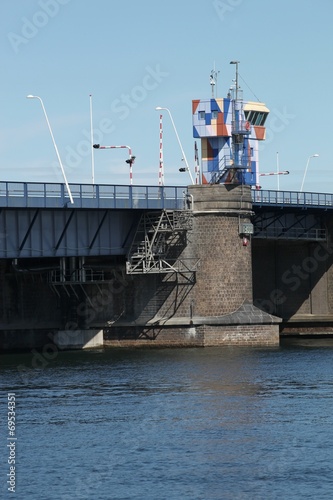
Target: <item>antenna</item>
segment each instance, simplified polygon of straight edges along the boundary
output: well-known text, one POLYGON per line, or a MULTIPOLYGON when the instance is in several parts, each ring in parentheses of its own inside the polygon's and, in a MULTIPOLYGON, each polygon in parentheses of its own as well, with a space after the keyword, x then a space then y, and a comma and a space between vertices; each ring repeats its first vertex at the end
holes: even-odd
POLYGON ((230 64, 232 64, 236 65, 236 76, 235 83, 236 87, 235 98, 236 102, 238 99, 238 92, 239 88, 238 81, 238 63, 239 65, 240 61, 230 61, 230 64))
POLYGON ((211 71, 210 76, 210 83, 212 90, 212 96, 213 98, 216 96, 217 92, 217 81, 218 73, 221 71, 216 71, 215 68, 215 60, 214 62, 214 67, 211 71))

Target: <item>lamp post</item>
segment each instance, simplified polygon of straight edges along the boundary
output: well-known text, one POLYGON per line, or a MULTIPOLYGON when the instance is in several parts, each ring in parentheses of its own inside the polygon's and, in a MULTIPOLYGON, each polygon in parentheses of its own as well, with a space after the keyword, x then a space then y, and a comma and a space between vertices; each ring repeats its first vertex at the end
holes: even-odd
POLYGON ((94 158, 93 139, 93 125, 92 106, 92 96, 91 94, 89 95, 90 101, 90 130, 91 148, 91 157, 92 177, 92 183, 94 186, 95 182, 94 163, 94 158))
POLYGON ((34 98, 39 100, 41 104, 46 120, 52 140, 57 156, 64 179, 71 204, 74 204, 74 202, 68 182, 65 173, 61 160, 58 149, 56 145, 55 141, 50 124, 48 118, 42 99, 39 96, 29 95, 25 97, 29 98, 27 99, 32 99, 34 98))
POLYGON ((185 153, 182 146, 179 136, 172 117, 171 113, 169 109, 165 107, 157 107, 154 109, 162 111, 163 110, 167 111, 170 117, 172 125, 174 129, 175 134, 181 150, 182 156, 186 166, 186 170, 189 174, 192 184, 194 184, 194 180, 191 173, 186 157, 185 153))
POLYGON ((303 178, 300 190, 301 193, 303 191, 303 187, 307 171, 310 161, 311 158, 319 157, 319 154, 314 154, 309 156, 306 164, 306 168, 305 169, 303 178))

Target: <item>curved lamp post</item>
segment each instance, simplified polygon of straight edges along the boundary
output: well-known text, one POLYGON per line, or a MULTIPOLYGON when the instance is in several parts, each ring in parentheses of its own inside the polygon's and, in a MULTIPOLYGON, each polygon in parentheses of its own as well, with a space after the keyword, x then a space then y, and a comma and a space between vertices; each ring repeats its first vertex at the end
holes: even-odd
POLYGON ((57 156, 64 179, 68 193, 70 200, 70 201, 73 205, 74 202, 68 182, 65 173, 61 160, 58 149, 56 145, 55 141, 50 124, 48 118, 42 99, 39 96, 29 95, 25 97, 29 98, 27 99, 37 99, 40 101, 46 120, 52 140, 57 156))
POLYGON ((314 154, 309 156, 307 161, 305 170, 301 186, 300 191, 301 192, 303 191, 303 187, 307 171, 310 161, 311 158, 314 158, 319 157, 319 154, 314 154))
POLYGON ((178 135, 177 130, 174 123, 171 113, 169 109, 165 107, 157 107, 154 109, 159 110, 163 110, 167 111, 170 117, 172 125, 174 129, 175 134, 181 150, 182 156, 184 160, 186 166, 186 170, 189 174, 192 184, 194 184, 194 180, 191 173, 186 157, 185 153, 182 146, 180 139, 178 135))

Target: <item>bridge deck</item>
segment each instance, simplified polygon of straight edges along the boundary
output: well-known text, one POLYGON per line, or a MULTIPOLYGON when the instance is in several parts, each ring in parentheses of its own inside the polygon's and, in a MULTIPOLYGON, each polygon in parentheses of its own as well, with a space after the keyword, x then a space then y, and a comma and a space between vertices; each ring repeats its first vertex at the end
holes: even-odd
MULTIPOLYGON (((0 182, 0 258, 63 257, 82 256, 123 255, 127 253, 134 232, 143 211, 178 210, 188 209, 188 195, 186 186, 141 186, 74 184, 70 185, 75 204, 71 204, 64 184, 45 183, 0 182)), ((256 225, 257 237, 286 237, 322 239, 326 237, 322 230, 322 223, 315 218, 328 209, 333 209, 333 194, 266 191, 252 191, 254 212, 259 216, 256 225), (279 210, 285 207, 292 210, 279 210)))

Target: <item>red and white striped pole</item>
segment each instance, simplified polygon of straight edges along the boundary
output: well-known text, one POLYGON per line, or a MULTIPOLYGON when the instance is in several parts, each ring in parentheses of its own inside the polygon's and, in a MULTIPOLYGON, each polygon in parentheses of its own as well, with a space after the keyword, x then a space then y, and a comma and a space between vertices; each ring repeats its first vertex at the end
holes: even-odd
POLYGON ((159 177, 158 182, 159 186, 163 186, 164 184, 164 173, 163 154, 163 137, 162 114, 160 114, 160 125, 159 130, 160 128, 160 134, 159 138, 160 138, 159 144, 160 148, 159 153, 159 177))
POLYGON ((132 166, 134 162, 135 157, 132 156, 132 151, 130 147, 126 146, 128 150, 129 154, 129 159, 125 161, 129 164, 129 169, 130 185, 134 184, 133 183, 133 170, 132 166))
POLYGON ((195 182, 196 184, 200 184, 200 172, 199 163, 198 150, 196 140, 195 142, 194 148, 195 150, 195 182))
POLYGON ((129 175, 130 179, 130 185, 134 184, 133 183, 133 173, 132 166, 134 162, 135 158, 135 156, 132 156, 132 151, 130 147, 126 145, 116 146, 102 146, 98 144, 94 144, 93 147, 96 149, 113 149, 124 148, 128 149, 129 155, 129 159, 125 161, 128 163, 130 167, 129 175))

